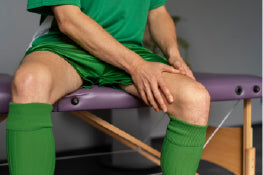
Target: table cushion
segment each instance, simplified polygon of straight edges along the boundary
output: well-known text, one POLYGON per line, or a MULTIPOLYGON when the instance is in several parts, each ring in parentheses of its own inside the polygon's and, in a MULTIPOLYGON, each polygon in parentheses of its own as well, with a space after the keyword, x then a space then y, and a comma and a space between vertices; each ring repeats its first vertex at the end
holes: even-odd
POLYGON ((0 74, 0 113, 7 113, 9 107, 9 103, 11 99, 11 85, 12 77, 10 75, 4 74, 0 74))
POLYGON ((135 108, 139 107, 146 106, 141 100, 131 95, 120 90, 115 89, 108 87, 103 87, 93 86, 93 88, 91 89, 80 89, 66 96, 57 102, 57 111, 65 111, 86 110, 108 109, 127 108, 135 108))
MULTIPOLYGON (((95 86, 91 89, 80 89, 64 97, 54 104, 54 108, 53 111, 65 111, 88 110, 106 109, 121 108, 135 108, 145 106, 143 102, 135 97, 119 90, 114 89, 107 87, 101 87, 95 86)), ((262 81, 261 77, 248 75, 219 74, 203 73, 195 73, 196 79, 200 82, 206 87, 209 92, 211 97, 211 101, 222 101, 244 99, 254 98, 258 98, 262 97, 262 81)), ((8 105, 11 99, 11 86, 12 76, 5 74, 0 74, 0 113, 8 113, 8 105)))
POLYGON ((201 73, 195 73, 195 75, 197 79, 197 81, 201 82, 207 89, 211 97, 211 101, 220 101, 233 100, 244 99, 257 98, 262 97, 262 78, 257 76, 248 75, 226 74, 221 74, 201 73))

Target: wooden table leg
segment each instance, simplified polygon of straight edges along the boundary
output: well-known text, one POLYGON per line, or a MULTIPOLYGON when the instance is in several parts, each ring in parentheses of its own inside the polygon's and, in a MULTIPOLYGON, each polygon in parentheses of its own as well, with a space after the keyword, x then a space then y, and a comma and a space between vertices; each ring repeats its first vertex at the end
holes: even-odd
POLYGON ((73 111, 72 114, 80 118, 94 127, 109 135, 132 149, 137 150, 139 147, 138 153, 145 157, 154 163, 160 166, 160 158, 161 154, 158 150, 154 149, 136 138, 127 133, 104 120, 87 111, 73 111))
POLYGON ((251 125, 252 107, 251 103, 251 99, 245 99, 244 102, 244 116, 243 135, 243 175, 255 175, 255 149, 253 146, 253 137, 252 139, 253 131, 251 125))
MULTIPOLYGON (((160 166, 160 157, 161 155, 159 151, 154 149, 132 136, 116 127, 104 120, 92 114, 87 111, 75 111, 70 113, 80 118, 88 123, 94 127, 111 136, 115 139, 119 141, 132 149, 136 150, 136 149, 140 148, 138 151, 138 153, 145 157, 154 163, 160 166)), ((197 172, 195 175, 199 175, 197 172)))
MULTIPOLYGON (((251 99, 244 99, 244 116, 243 131, 239 134, 244 136, 240 137, 240 144, 238 140, 239 135, 238 128, 232 129, 228 128, 220 129, 217 134, 206 148, 203 153, 202 159, 212 162, 221 166, 231 171, 238 175, 240 174, 245 175, 255 175, 255 165, 256 156, 255 154, 256 150, 253 146, 253 130, 251 124, 252 110, 251 99), (235 160, 231 160, 232 165, 225 160, 221 160, 221 156, 225 157, 223 149, 226 149, 226 145, 229 143, 233 143, 230 146, 234 146, 234 150, 230 148, 226 153, 235 157, 235 160), (242 149, 240 149, 240 154, 238 153, 239 145, 242 144, 241 139, 242 137, 243 143, 242 149), (220 139, 222 134, 224 140, 220 139), (239 167, 239 160, 242 160, 239 167), (239 159, 238 156, 239 155, 243 154, 239 159), (234 138, 225 138, 232 136, 234 138), (237 142, 232 142, 236 140, 237 138, 237 142), (227 142, 222 144, 225 140, 227 142), (227 130, 233 130, 229 132, 227 130), (221 149, 222 146, 222 151, 221 149)), ((208 137, 211 129, 208 128, 208 137)))

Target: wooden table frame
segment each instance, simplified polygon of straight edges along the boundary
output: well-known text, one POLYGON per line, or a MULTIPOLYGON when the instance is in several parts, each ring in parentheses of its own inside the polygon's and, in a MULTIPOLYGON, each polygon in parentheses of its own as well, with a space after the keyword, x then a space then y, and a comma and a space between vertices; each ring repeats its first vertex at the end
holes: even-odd
MULTIPOLYGON (((252 143, 253 143, 251 122, 252 110, 251 99, 244 99, 244 121, 243 128, 221 128, 204 150, 202 160, 206 160, 213 163, 223 167, 237 175, 255 175, 255 149, 252 143)), ((104 120, 94 115, 87 111, 74 111, 70 113, 76 116, 98 129, 131 148, 154 163, 160 166, 160 159, 161 153, 157 150, 147 145, 141 141, 104 120)), ((215 128, 209 127, 207 131, 207 138, 209 137, 215 128)), ((7 114, 0 114, 0 122, 6 119, 7 114)))
MULTIPOLYGON (((255 149, 253 146, 253 131, 251 126, 252 108, 251 99, 244 99, 244 108, 243 106, 244 118, 243 127, 235 128, 221 128, 204 150, 202 157, 202 160, 206 160, 210 162, 214 163, 230 171, 237 175, 255 175, 255 149)), ((207 131, 207 138, 210 136, 215 128, 210 126, 207 131)))

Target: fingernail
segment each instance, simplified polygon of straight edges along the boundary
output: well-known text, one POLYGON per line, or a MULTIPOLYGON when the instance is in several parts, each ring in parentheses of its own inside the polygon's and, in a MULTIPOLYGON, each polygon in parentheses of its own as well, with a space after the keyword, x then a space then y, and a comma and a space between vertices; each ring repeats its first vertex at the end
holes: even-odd
POLYGON ((163 112, 167 112, 167 108, 165 108, 164 107, 163 112))
POLYGON ((174 102, 173 101, 173 97, 171 95, 169 99, 170 103, 174 102))

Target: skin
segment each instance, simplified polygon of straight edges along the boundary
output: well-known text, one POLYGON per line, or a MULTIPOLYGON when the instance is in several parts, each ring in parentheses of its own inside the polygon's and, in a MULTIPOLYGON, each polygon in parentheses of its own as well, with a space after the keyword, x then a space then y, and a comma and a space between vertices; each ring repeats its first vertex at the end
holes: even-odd
POLYGON ((79 88, 82 84, 82 79, 73 67, 67 62, 59 56, 53 53, 45 51, 37 51, 39 52, 34 52, 25 57, 22 63, 16 72, 12 84, 12 101, 16 103, 28 103, 37 102, 44 103, 53 104, 60 98, 73 91, 79 88))
MULTIPOLYGON (((52 6, 53 13, 58 23, 60 31, 66 35, 90 53, 102 60, 119 68, 124 70, 131 75, 134 84, 129 86, 119 85, 126 91, 141 98, 144 102, 158 111, 162 110, 167 113, 194 124, 206 125, 208 118, 210 99, 208 92, 200 83, 196 82, 191 70, 187 66, 183 60, 179 52, 176 40, 176 34, 174 24, 164 5, 158 8, 150 11, 148 17, 148 22, 151 34, 153 38, 160 48, 172 66, 168 66, 164 64, 160 63, 147 62, 138 55, 125 47, 116 40, 96 22, 80 10, 79 7, 71 5, 52 6)), ((48 52, 39 51, 31 54, 26 57, 16 73, 14 79, 12 87, 13 102, 19 103, 40 102, 52 104, 57 100, 65 95, 79 88, 82 84, 82 80, 74 69, 64 60, 55 54, 48 52)))
POLYGON ((164 93, 168 101, 172 102, 173 98, 170 91, 165 84, 161 76, 161 72, 180 73, 180 71, 171 66, 168 66, 161 63, 154 63, 145 61, 138 55, 125 47, 116 40, 97 23, 92 19, 80 11, 79 7, 68 5, 63 6, 58 6, 52 7, 59 26, 60 30, 85 49, 89 51, 93 55, 99 58, 104 61, 109 63, 124 70, 130 74, 142 98, 146 104, 151 104, 153 107, 156 102, 153 98, 147 98, 146 95, 148 92, 148 96, 150 91, 154 92, 153 96, 154 96, 162 108, 166 112, 166 107, 164 101, 160 94, 160 90, 164 93))

